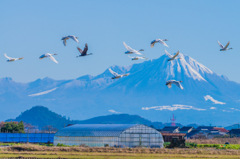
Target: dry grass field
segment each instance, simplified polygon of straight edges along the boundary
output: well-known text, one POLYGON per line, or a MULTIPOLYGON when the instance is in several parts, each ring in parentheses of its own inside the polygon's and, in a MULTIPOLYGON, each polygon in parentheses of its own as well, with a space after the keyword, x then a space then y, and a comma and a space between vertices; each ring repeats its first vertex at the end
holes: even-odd
POLYGON ((169 159, 173 158, 177 159, 186 158, 202 158, 200 159, 207 158, 223 158, 221 159, 240 158, 240 150, 219 150, 211 148, 201 149, 161 149, 139 148, 112 148, 110 147, 106 148, 94 147, 96 148, 84 147, 52 147, 42 146, 30 144, 25 145, 16 145, 16 146, 0 148, 0 158, 80 158, 93 159, 97 158, 102 159, 151 159, 155 158, 164 159, 169 159))
POLYGON ((231 144, 240 144, 240 138, 215 138, 211 139, 189 139, 185 141, 191 143, 204 144, 226 144, 224 143, 229 142, 231 144))

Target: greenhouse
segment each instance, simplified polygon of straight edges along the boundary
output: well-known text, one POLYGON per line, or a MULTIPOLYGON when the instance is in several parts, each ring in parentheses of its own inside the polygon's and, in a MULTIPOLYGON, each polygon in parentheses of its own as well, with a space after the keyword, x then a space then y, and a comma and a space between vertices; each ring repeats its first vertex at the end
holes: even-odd
POLYGON ((54 136, 54 145, 60 144, 71 145, 84 145, 92 147, 103 147, 107 146, 116 147, 149 147, 162 148, 164 143, 162 135, 158 131, 153 128, 144 125, 136 124, 78 124, 69 126, 58 131, 54 136))

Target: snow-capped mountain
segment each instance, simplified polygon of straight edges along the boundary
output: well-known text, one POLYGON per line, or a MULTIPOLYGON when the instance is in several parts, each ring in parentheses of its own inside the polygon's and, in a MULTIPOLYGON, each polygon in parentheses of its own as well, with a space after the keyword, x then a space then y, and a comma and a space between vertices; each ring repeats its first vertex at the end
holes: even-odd
POLYGON ((14 117, 18 115, 19 111, 23 111, 35 105, 43 105, 60 114, 69 116, 74 119, 84 119, 116 112, 136 114, 158 121, 167 122, 170 116, 174 113, 180 123, 187 124, 193 123, 222 125, 235 123, 240 117, 238 118, 240 97, 240 84, 230 81, 224 76, 219 76, 203 65, 190 57, 182 54, 178 55, 182 58, 172 61, 168 61, 168 57, 164 55, 157 59, 143 62, 126 67, 112 66, 111 69, 120 74, 125 73, 130 73, 129 76, 116 80, 111 79, 112 75, 107 69, 101 74, 94 76, 87 75, 71 80, 54 80, 49 78, 39 79, 33 82, 27 83, 18 83, 9 78, 0 79, 0 105, 3 114, 1 120, 14 117), (165 85, 166 81, 171 79, 183 81, 184 91, 173 85, 171 90, 165 85))

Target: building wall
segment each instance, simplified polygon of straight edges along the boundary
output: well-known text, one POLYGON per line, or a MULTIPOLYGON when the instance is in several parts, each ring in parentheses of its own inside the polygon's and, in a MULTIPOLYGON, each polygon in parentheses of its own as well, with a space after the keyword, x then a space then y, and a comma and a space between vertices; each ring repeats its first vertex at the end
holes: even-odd
POLYGON ((128 129, 121 133, 119 137, 119 146, 128 147, 155 147, 162 148, 164 142, 161 133, 160 134, 157 130, 147 126, 141 125, 140 125, 128 129))
MULTIPOLYGON (((142 125, 138 125, 129 128, 121 132, 116 136, 111 136, 113 130, 105 133, 104 135, 110 135, 108 136, 78 136, 76 135, 83 134, 79 132, 82 132, 77 130, 75 132, 71 129, 71 136, 67 131, 68 136, 64 136, 64 133, 59 133, 62 135, 60 136, 56 134, 54 137, 54 145, 57 145, 58 143, 62 144, 71 145, 81 145, 83 144, 87 146, 94 147, 103 147, 106 145, 113 147, 113 146, 122 147, 155 147, 162 148, 164 142, 161 133, 160 133, 156 130, 150 127, 142 125)), ((102 133, 95 132, 95 130, 91 130, 96 134, 98 135, 102 133)), ((106 130, 101 130, 104 131, 106 130)))
POLYGON ((109 146, 117 146, 118 144, 118 137, 92 137, 88 136, 84 137, 70 136, 69 137, 65 136, 59 137, 55 136, 54 139, 54 145, 57 145, 58 143, 72 146, 73 145, 84 145, 92 147, 104 147, 107 143, 108 145, 109 146))
POLYGON ((28 143, 26 142, 33 143, 53 143, 54 134, 52 133, 0 133, 0 142, 7 143, 11 142, 18 143, 28 143))

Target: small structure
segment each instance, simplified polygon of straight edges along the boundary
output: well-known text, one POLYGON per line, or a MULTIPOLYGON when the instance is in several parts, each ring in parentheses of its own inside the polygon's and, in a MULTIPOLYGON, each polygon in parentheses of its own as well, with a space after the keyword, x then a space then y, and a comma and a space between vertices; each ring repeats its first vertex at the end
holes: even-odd
POLYGON ((240 129, 231 129, 229 132, 230 137, 240 137, 240 129))
POLYGON ((217 130, 220 136, 221 135, 227 135, 229 131, 224 128, 217 127, 213 127, 215 128, 210 131, 215 130, 217 130))
POLYGON ((164 142, 170 142, 173 140, 171 139, 176 139, 180 140, 185 139, 183 138, 187 135, 184 133, 161 133, 163 137, 164 142))
POLYGON ((180 127, 178 126, 165 126, 164 128, 159 131, 162 133, 179 133, 179 131, 180 127))
POLYGON ((196 128, 192 127, 185 126, 179 129, 180 134, 181 133, 186 133, 186 134, 191 132, 192 130, 196 130, 194 129, 196 128))
POLYGON ((213 129, 214 129, 214 126, 200 126, 195 129, 198 130, 208 132, 213 129))
POLYGON ((155 129, 148 126, 143 125, 139 124, 74 124, 76 125, 69 126, 62 129, 57 132, 54 137, 54 145, 60 144, 71 145, 84 145, 92 147, 102 147, 107 146, 114 147, 112 146, 119 147, 149 147, 162 148, 164 143, 163 138, 160 132, 155 129))

